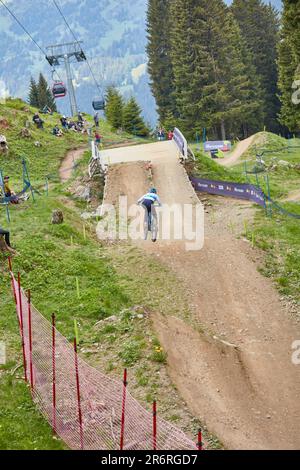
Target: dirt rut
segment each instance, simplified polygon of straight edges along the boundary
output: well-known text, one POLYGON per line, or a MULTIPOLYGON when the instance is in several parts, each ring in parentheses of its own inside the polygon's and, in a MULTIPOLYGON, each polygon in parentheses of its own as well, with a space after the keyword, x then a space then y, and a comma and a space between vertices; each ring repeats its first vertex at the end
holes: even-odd
POLYGON ((68 181, 71 177, 74 170, 75 165, 77 161, 81 159, 84 153, 87 149, 86 147, 81 147, 83 148, 80 148, 68 151, 65 158, 63 160, 61 166, 59 170, 59 174, 61 182, 64 183, 68 181))

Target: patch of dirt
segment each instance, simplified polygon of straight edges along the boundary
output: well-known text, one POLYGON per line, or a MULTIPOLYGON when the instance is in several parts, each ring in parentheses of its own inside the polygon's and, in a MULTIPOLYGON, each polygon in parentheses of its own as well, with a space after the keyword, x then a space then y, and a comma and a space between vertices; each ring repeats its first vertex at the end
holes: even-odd
POLYGON ((300 200, 300 190, 296 190, 291 192, 290 192, 287 198, 283 200, 285 201, 283 202, 299 202, 300 200))
POLYGON ((99 207, 99 203, 103 198, 104 189, 105 183, 105 179, 104 175, 99 175, 95 176, 91 179, 88 174, 86 174, 75 179, 72 183, 67 189, 77 200, 83 202, 87 202, 89 210, 95 210, 99 207))
MULTIPOLYGON (((215 433, 228 448, 237 449, 299 449, 300 404, 299 400, 300 378, 300 369, 293 365, 291 359, 293 341, 300 337, 300 328, 280 301, 279 295, 270 281, 258 273, 256 264, 249 258, 249 243, 243 240, 236 240, 228 228, 230 214, 236 222, 231 204, 222 204, 221 211, 215 208, 215 215, 205 215, 205 247, 199 252, 186 252, 184 242, 160 241, 156 244, 142 242, 138 245, 173 271, 189 295, 191 316, 188 324, 171 317, 156 318, 156 328, 163 346, 167 350, 170 374, 193 413, 215 433), (205 334, 199 333, 200 328, 205 334)), ((154 183, 164 203, 195 204, 197 198, 177 158, 177 152, 172 143, 159 143, 114 151, 112 161, 125 161, 152 160, 154 183)), ((117 173, 113 191, 109 196, 112 202, 122 192, 134 201, 143 193, 145 180, 130 179, 130 168, 117 173)))
POLYGON ((8 121, 3 117, 0 116, 0 128, 3 129, 7 130, 10 129, 10 125, 8 121))
POLYGON ((62 183, 64 183, 68 181, 71 177, 74 170, 74 166, 82 157, 85 151, 87 150, 86 147, 82 147, 84 148, 80 148, 72 150, 67 153, 65 158, 63 160, 61 166, 59 170, 59 176, 62 183))
POLYGON ((197 192, 198 198, 203 204, 211 226, 211 230, 220 233, 229 233, 233 235, 238 236, 245 233, 248 227, 253 220, 256 210, 253 204, 247 201, 212 195, 201 192, 197 192))
POLYGON ((148 163, 143 161, 139 161, 132 163, 126 163, 110 166, 108 171, 105 203, 112 204, 118 206, 119 200, 118 201, 119 196, 128 196, 128 205, 134 204, 149 188, 151 181, 151 174, 148 163), (135 198, 134 194, 139 194, 139 196, 135 198), (132 192, 134 187, 134 193, 132 192))

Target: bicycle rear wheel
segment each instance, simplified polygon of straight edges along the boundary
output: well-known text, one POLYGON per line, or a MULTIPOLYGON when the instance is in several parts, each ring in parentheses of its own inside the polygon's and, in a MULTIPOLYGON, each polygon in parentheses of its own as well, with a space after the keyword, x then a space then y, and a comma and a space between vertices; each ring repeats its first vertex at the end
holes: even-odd
POLYGON ((152 241, 156 241, 158 236, 158 222, 156 213, 151 215, 151 231, 152 241))
POLYGON ((144 239, 147 240, 148 238, 148 233, 151 232, 151 214, 148 214, 147 210, 145 210, 144 227, 144 239))

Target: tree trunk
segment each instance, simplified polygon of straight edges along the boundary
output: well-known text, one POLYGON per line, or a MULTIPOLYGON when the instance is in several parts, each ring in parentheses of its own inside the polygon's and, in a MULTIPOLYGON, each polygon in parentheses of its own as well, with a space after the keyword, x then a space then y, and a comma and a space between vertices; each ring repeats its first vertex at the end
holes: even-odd
POLYGON ((245 140, 248 136, 248 128, 246 124, 243 124, 242 126, 243 132, 243 136, 245 140))
POLYGON ((221 132, 222 140, 225 141, 226 139, 226 134, 225 123, 223 119, 221 122, 221 132))

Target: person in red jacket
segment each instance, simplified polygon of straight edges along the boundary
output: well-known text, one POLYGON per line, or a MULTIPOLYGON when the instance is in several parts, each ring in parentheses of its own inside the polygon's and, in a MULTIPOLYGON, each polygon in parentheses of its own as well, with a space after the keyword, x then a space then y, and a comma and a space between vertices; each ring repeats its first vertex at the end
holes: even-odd
POLYGON ((168 140, 173 140, 174 135, 173 131, 170 130, 168 133, 168 140))
POLYGON ((102 136, 98 133, 100 132, 96 132, 95 135, 95 143, 98 145, 102 144, 101 143, 102 136))

